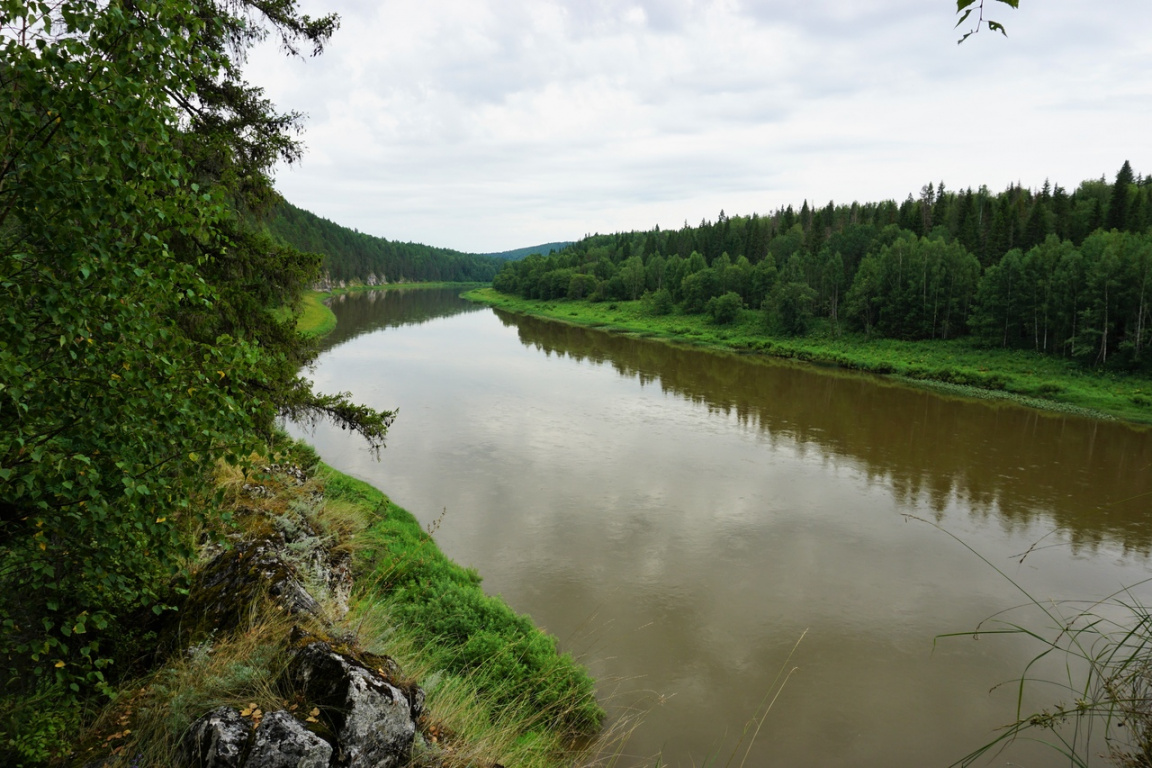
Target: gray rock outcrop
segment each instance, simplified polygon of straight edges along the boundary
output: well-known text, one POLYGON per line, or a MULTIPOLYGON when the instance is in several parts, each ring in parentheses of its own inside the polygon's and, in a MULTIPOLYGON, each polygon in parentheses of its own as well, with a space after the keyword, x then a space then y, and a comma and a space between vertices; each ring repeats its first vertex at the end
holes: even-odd
POLYGON ((181 739, 177 754, 177 764, 186 768, 241 768, 251 733, 251 725, 234 708, 225 706, 210 711, 194 722, 181 739))
POLYGON ((346 655, 338 653, 326 642, 316 641, 307 644, 296 653, 287 673, 292 686, 309 702, 320 708, 323 717, 338 741, 333 765, 342 768, 391 768, 404 762, 410 753, 423 703, 423 692, 415 686, 400 687, 387 680, 383 674, 346 655))
POLYGON ((319 737, 305 729, 303 725, 286 711, 276 711, 265 716, 255 732, 254 743, 243 768, 328 768, 333 754, 332 746, 319 737))
POLYGON ((295 652, 283 682, 305 701, 316 718, 311 719, 326 739, 312 732, 291 714, 282 710, 266 714, 253 732, 252 724, 233 707, 219 707, 200 717, 185 733, 179 745, 176 763, 183 768, 393 768, 408 762, 424 701, 423 690, 411 683, 396 683, 390 676, 396 672, 394 663, 384 657, 367 657, 379 666, 374 670, 354 656, 334 650, 328 642, 313 639, 295 652))

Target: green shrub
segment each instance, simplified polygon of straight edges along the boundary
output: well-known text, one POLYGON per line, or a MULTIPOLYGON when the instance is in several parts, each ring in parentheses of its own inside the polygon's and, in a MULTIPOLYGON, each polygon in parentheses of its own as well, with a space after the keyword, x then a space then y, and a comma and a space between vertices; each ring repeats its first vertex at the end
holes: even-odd
POLYGON ((729 291, 723 295, 711 298, 707 303, 705 308, 715 324, 730 324, 736 320, 744 306, 743 300, 737 293, 729 291))
POLYGON ((31 768, 35 766, 47 765, 78 730, 80 718, 78 708, 70 703, 70 699, 63 691, 45 688, 28 697, 0 697, 0 764, 14 768, 31 768))
POLYGON ((662 288, 645 296, 649 312, 653 315, 658 316, 662 316, 671 314, 674 308, 674 302, 671 294, 666 288, 662 288))

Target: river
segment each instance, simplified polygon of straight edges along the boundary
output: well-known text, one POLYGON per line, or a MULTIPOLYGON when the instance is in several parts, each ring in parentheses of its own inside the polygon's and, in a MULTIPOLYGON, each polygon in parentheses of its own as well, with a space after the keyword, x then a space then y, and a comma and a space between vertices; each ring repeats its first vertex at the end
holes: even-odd
MULTIPOLYGON (((625 747, 626 766, 660 753, 666 766, 740 765, 749 741, 739 736, 777 689, 780 670, 791 674, 755 737, 745 766, 947 766, 994 735, 1014 714, 1014 679, 1039 648, 1014 635, 935 639, 941 634, 974 630, 982 620, 1026 601, 1014 584, 1070 613, 1076 606, 1061 601, 1098 599, 1152 577, 1152 434, 1123 425, 1039 412, 1004 403, 952 398, 855 373, 686 348, 516 316, 465 302, 449 290, 411 290, 350 295, 333 302, 338 324, 311 374, 320 391, 351 391, 359 402, 400 411, 378 462, 355 437, 333 428, 297 429, 331 465, 381 488, 428 526, 447 555, 483 574, 485 587, 553 633, 598 677, 601 700, 614 718, 641 709, 645 714, 625 747)), ((1067 766, 1056 752, 1019 741, 986 765, 1067 766)), ((1053 688, 1036 688, 1024 703, 1038 707, 1069 699, 1053 688)), ((1041 630, 1047 622, 1034 610, 1008 614, 1041 630)), ((1059 680, 1062 664, 1047 664, 1036 672, 1059 680)), ((1152 603, 1146 584, 1132 595, 1152 603)))

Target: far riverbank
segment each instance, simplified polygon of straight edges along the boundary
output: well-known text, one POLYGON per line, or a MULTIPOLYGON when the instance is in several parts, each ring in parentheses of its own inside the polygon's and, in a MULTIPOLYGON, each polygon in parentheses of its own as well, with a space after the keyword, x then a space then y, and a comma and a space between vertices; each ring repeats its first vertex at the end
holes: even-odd
POLYGON ((502 294, 489 287, 466 291, 464 298, 514 312, 602 330, 743 353, 760 354, 880 374, 920 387, 927 387, 966 397, 1010 400, 1033 408, 1100 419, 1116 419, 1135 424, 1152 424, 1152 380, 1109 372, 1099 373, 1071 361, 1038 355, 1027 351, 981 348, 965 339, 945 341, 916 342, 871 338, 856 334, 814 334, 803 337, 768 336, 760 313, 745 309, 735 323, 717 326, 707 315, 653 314, 644 301, 591 302, 580 300, 532 301, 502 294))

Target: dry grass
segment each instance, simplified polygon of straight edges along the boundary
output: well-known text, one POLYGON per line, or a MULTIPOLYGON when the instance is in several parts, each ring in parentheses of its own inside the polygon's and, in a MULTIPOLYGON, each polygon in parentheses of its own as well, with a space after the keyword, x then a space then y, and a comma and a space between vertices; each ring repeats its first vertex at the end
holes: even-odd
POLYGON ((287 659, 286 646, 291 625, 298 623, 298 617, 289 617, 266 603, 253 606, 249 622, 230 635, 215 642, 201 644, 172 657, 159 669, 145 678, 123 688, 115 701, 105 709, 82 739, 78 759, 97 758, 111 750, 111 761, 106 766, 170 766, 179 739, 194 720, 215 707, 226 705, 237 707, 257 725, 263 713, 292 707, 296 703, 286 699, 276 685, 287 659))

